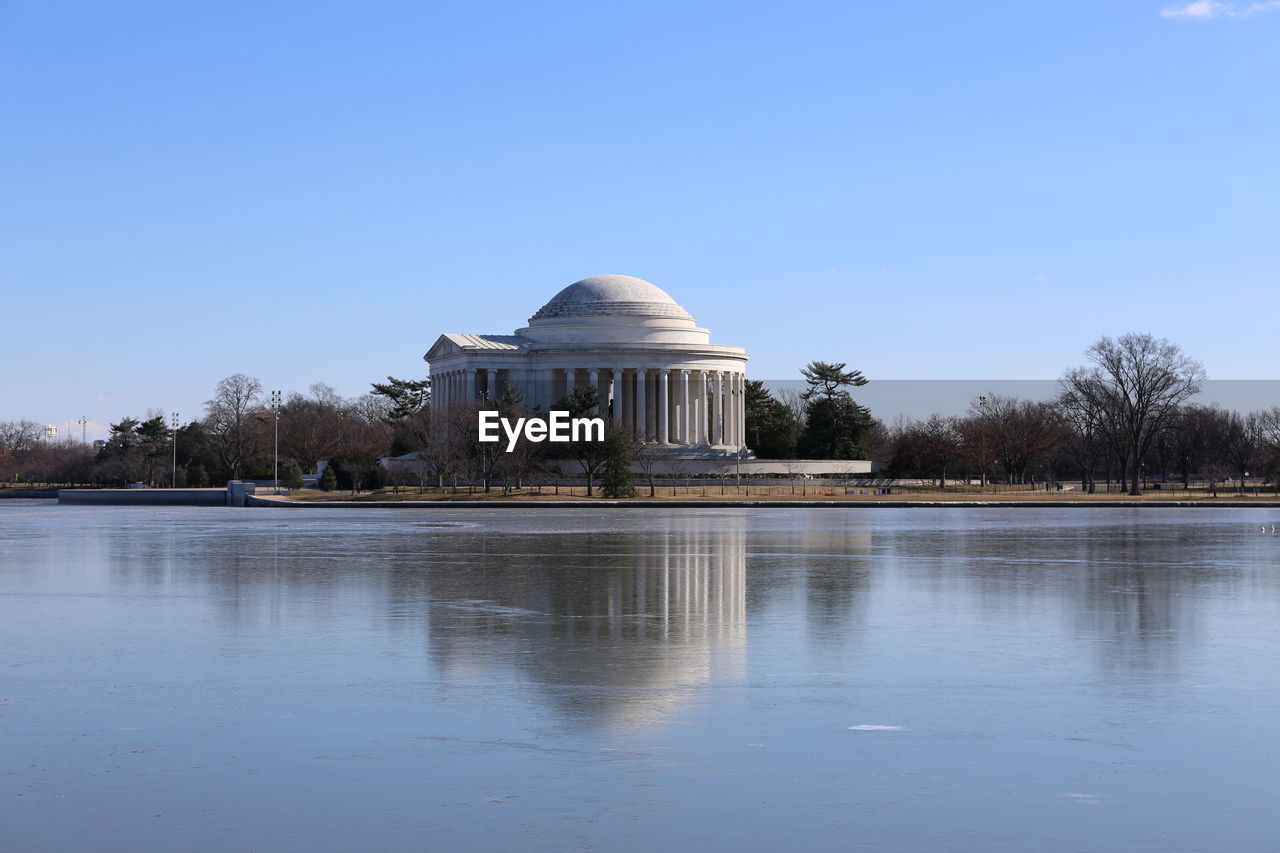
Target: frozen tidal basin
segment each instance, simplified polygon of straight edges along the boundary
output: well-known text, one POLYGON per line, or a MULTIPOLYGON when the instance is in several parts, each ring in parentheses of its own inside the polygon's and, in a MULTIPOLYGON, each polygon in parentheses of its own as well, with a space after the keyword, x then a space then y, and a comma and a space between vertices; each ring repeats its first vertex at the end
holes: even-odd
POLYGON ((1280 789, 1280 537, 1259 533, 1280 511, 1199 509, 534 511, 136 509, 76 507, 8 500, 0 504, 0 804, 0 849, 8 851, 556 849, 1257 850, 1277 846, 1280 789))

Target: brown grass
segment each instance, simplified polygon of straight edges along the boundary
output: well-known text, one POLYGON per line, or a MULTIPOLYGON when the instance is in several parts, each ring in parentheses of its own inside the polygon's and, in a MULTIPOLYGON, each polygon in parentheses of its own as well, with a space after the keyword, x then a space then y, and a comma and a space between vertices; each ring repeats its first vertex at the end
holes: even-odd
MULTIPOLYGON (((893 487, 886 493, 876 494, 874 489, 853 487, 847 490, 839 486, 789 485, 730 485, 709 484, 688 486, 658 486, 652 498, 647 486, 637 486, 637 500, 730 501, 736 500, 877 502, 882 501, 1037 501, 1092 502, 1101 501, 1146 502, 1238 500, 1243 499, 1264 501, 1276 499, 1274 495, 1252 493, 1240 496, 1234 489, 1220 489, 1216 498, 1206 491, 1174 489, 1149 490, 1137 498, 1118 492, 1089 494, 1078 491, 1046 491, 1025 486, 959 486, 940 489, 933 487, 893 487)), ((493 501, 538 502, 588 499, 585 486, 537 487, 505 492, 496 486, 487 494, 479 487, 456 489, 401 487, 398 494, 389 489, 360 492, 354 496, 350 491, 318 492, 295 492, 287 499, 305 502, 351 501, 365 502, 444 501, 493 501)), ((597 486, 591 499, 603 499, 597 486)))

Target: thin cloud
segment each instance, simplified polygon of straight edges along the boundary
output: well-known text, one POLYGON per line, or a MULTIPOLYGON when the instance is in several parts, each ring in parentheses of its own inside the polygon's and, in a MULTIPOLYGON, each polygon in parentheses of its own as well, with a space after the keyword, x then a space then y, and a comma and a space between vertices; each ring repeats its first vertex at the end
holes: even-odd
POLYGON ((1206 20, 1216 18, 1246 18, 1274 11, 1280 11, 1280 0, 1267 0, 1252 3, 1242 9, 1232 4, 1210 0, 1196 0, 1183 6, 1167 8, 1160 11, 1160 17, 1170 19, 1206 20))
POLYGON ((1175 18, 1206 19, 1216 17, 1228 10, 1223 3, 1212 0, 1197 0, 1181 7, 1162 9, 1159 15, 1164 18, 1175 18))

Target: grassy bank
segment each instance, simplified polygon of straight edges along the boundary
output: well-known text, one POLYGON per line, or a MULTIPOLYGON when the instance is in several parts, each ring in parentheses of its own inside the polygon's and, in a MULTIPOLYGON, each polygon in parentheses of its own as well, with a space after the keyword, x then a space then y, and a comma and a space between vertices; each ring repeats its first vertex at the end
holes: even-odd
MULTIPOLYGON (((910 501, 933 502, 961 501, 1038 502, 1050 501, 1067 503, 1096 502, 1116 503, 1223 502, 1256 501, 1263 504, 1278 500, 1274 494, 1241 494, 1221 489, 1216 497, 1205 490, 1153 490, 1136 497, 1117 492, 1090 494, 1074 491, 1034 490, 1024 486, 957 487, 944 489, 925 487, 894 487, 889 490, 803 486, 742 486, 709 484, 688 486, 659 486, 651 497, 647 487, 637 488, 637 500, 690 502, 759 501, 837 501, 860 502, 910 501)), ((285 499, 300 502, 375 502, 380 503, 438 501, 459 502, 545 502, 587 499, 586 488, 561 486, 504 491, 497 487, 486 493, 479 487, 433 489, 401 488, 398 493, 388 489, 352 493, 348 491, 321 492, 297 491, 285 499)), ((596 488, 592 499, 604 500, 596 488)))

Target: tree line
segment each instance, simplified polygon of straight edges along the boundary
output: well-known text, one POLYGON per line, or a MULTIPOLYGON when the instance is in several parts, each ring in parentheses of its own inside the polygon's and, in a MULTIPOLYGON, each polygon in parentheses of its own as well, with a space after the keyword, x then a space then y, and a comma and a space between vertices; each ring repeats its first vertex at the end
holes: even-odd
MULTIPOLYGON (((852 390, 867 384, 866 376, 843 363, 812 361, 801 370, 805 391, 773 395, 759 379, 746 382, 746 445, 761 459, 872 459, 889 462, 889 477, 928 477, 944 485, 957 478, 1020 483, 1078 479, 1089 492, 1101 481, 1138 495, 1146 479, 1217 482, 1263 476, 1276 484, 1280 460, 1280 407, 1244 414, 1191 403, 1205 377, 1204 368, 1173 343, 1144 334, 1101 338, 1086 351, 1087 364, 1064 371, 1055 400, 1035 401, 990 394, 975 398, 964 416, 933 415, 921 421, 899 420, 887 426, 854 399, 852 390)), ((282 483, 294 487, 321 462, 328 463, 321 487, 340 488, 477 483, 484 488, 517 488, 529 477, 585 479, 590 495, 598 483, 607 496, 632 495, 637 473, 652 493, 657 475, 683 477, 679 462, 609 424, 605 442, 521 443, 509 454, 502 444, 478 441, 477 411, 496 408, 504 418, 537 417, 512 387, 498 399, 432 407, 429 379, 404 380, 390 377, 359 397, 344 399, 325 384, 312 385, 306 394, 292 392, 274 406, 257 378, 236 374, 219 381, 201 416, 174 429, 159 410, 111 424, 110 437, 95 450, 73 441, 49 442, 34 421, 0 422, 0 481, 121 486, 131 483, 188 486, 220 485, 229 479, 273 479, 277 435, 282 483), (378 464, 387 456, 400 457, 394 465, 378 464)), ((554 406, 579 417, 608 411, 594 388, 579 388, 554 406)))
POLYGON ((174 427, 162 410, 151 410, 142 417, 130 416, 110 425, 109 438, 95 447, 70 440, 44 441, 42 427, 30 421, 0 422, 0 482, 122 486, 138 482, 153 486, 203 487, 221 485, 232 479, 274 479, 275 439, 278 424, 280 480, 300 487, 302 471, 313 471, 319 461, 331 462, 339 479, 348 485, 355 479, 378 480, 378 460, 390 451, 394 431, 387 421, 392 405, 386 397, 372 393, 345 400, 326 384, 313 384, 307 394, 290 393, 273 409, 259 379, 239 373, 219 381, 201 416, 174 427))
POLYGON ((1215 493, 1219 482, 1233 479, 1242 491, 1250 477, 1276 485, 1280 466, 1280 406, 1244 414, 1191 402, 1205 378, 1204 367, 1169 341, 1142 334, 1127 334, 1114 339, 1104 336, 1087 350, 1087 364, 1066 370, 1059 382, 1059 395, 1050 401, 1033 401, 991 394, 975 398, 964 416, 933 415, 924 420, 874 426, 874 453, 890 462, 890 477, 929 477, 945 487, 948 476, 1009 483, 1079 481, 1086 492, 1095 492, 1100 482, 1138 496, 1147 482, 1177 483, 1188 489, 1193 482, 1205 482, 1215 493))

